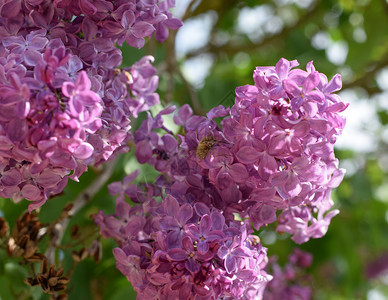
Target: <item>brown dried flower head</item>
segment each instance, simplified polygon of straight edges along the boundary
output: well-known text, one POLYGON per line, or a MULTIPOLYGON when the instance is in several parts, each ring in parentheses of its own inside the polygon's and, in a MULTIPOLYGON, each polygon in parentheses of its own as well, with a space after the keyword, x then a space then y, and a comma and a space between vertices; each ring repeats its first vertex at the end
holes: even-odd
POLYGON ((56 269, 54 265, 48 266, 48 262, 47 259, 44 259, 41 264, 40 273, 34 277, 26 278, 25 282, 31 286, 36 286, 40 285, 43 291, 48 294, 54 294, 54 293, 66 290, 68 282, 69 282, 69 278, 65 276, 62 276, 64 272, 63 268, 56 269))
POLYGON ((25 212, 17 221, 15 226, 12 232, 12 236, 8 242, 8 249, 9 253, 13 256, 21 256, 27 259, 31 258, 36 261, 39 258, 35 256, 38 247, 39 231, 42 226, 40 222, 35 213, 31 213, 25 212))

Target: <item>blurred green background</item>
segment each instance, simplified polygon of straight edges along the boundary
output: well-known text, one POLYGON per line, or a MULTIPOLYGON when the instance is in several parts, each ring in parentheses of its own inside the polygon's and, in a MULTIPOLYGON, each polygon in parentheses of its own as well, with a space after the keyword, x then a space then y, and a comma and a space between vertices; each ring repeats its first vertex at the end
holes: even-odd
MULTIPOLYGON (((300 248, 314 254, 314 264, 308 270, 313 276, 312 286, 314 299, 358 299, 379 300, 388 299, 388 263, 384 271, 380 257, 388 252, 388 5, 386 0, 320 0, 225 1, 219 0, 198 1, 178 0, 174 14, 183 19, 185 25, 176 33, 170 33, 170 37, 163 45, 151 39, 141 51, 127 47, 123 48, 124 66, 128 66, 146 54, 155 55, 159 76, 159 93, 164 104, 170 103, 180 105, 190 103, 199 115, 219 104, 230 106, 234 101, 234 88, 241 85, 253 84, 252 75, 255 66, 274 65, 281 57, 298 60, 302 68, 312 59, 317 70, 331 78, 336 73, 342 74, 343 88, 340 94, 344 101, 350 102, 350 106, 344 114, 347 119, 347 128, 339 139, 336 154, 347 173, 343 182, 333 195, 336 207, 342 212, 334 218, 325 237, 302 244, 300 248), (366 270, 374 264, 382 268, 372 276, 367 277, 366 270)), ((70 285, 71 291, 68 299, 136 299, 135 294, 126 279, 116 268, 112 253, 115 243, 110 240, 103 240, 103 259, 98 265, 90 259, 81 262, 76 269, 70 285)), ((28 274, 18 259, 9 259, 4 250, 0 250, 0 299, 48 299, 40 290, 26 287, 23 281, 28 274)), ((81 183, 70 182, 63 196, 45 204, 40 213, 42 222, 48 222, 58 217, 65 203, 71 201, 96 175, 92 169, 81 177, 81 183)), ((114 213, 114 201, 104 187, 91 202, 72 219, 71 223, 93 230, 94 225, 89 216, 101 209, 106 213, 114 213)), ((281 263, 285 263, 295 244, 285 235, 281 236, 273 232, 273 227, 269 226, 260 236, 270 255, 277 254, 281 263)), ((139 180, 151 180, 155 175, 150 168, 138 166, 131 153, 122 156, 110 181, 120 180, 124 174, 141 167, 142 172, 139 180)), ((27 207, 27 200, 15 205, 9 200, 0 200, 0 212, 11 224, 27 207)), ((64 250, 60 258, 67 270, 71 267, 71 254, 64 250)))

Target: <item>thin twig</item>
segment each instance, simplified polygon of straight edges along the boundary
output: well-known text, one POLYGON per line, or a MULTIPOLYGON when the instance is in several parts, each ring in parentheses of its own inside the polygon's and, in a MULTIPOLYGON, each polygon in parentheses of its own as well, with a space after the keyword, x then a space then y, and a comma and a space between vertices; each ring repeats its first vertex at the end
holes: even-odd
POLYGON ((73 261, 73 263, 71 267, 67 273, 67 277, 71 278, 74 273, 75 269, 79 262, 73 261))
POLYGON ((346 89, 356 87, 360 87, 364 89, 368 92, 369 95, 371 95, 382 92, 381 89, 376 86, 371 86, 370 84, 375 81, 375 76, 379 71, 388 66, 388 53, 384 53, 383 58, 385 55, 385 59, 381 59, 377 61, 373 62, 370 63, 370 67, 364 68, 365 72, 361 75, 360 75, 354 80, 343 85, 342 89, 346 89))
POLYGON ((46 252, 46 256, 50 264, 55 264, 55 251, 57 247, 60 243, 62 239, 68 225, 71 217, 73 216, 85 206, 97 193, 100 189, 104 186, 111 176, 113 172, 116 160, 106 162, 103 166, 103 169, 98 177, 84 190, 77 196, 73 203, 73 207, 68 213, 68 218, 63 219, 58 223, 54 227, 52 236, 49 247, 46 252))
POLYGON ((70 243, 66 245, 57 245, 57 248, 60 249, 66 249, 73 248, 80 245, 84 243, 88 240, 90 240, 90 239, 98 236, 99 229, 97 227, 96 229, 89 233, 84 236, 78 240, 72 243, 70 243))
POLYGON ((106 183, 110 178, 114 170, 114 165, 115 167, 116 160, 107 161, 103 166, 103 169, 98 177, 93 181, 91 185, 78 195, 73 204, 74 204, 72 208, 69 212, 70 217, 74 215, 88 203, 106 183))

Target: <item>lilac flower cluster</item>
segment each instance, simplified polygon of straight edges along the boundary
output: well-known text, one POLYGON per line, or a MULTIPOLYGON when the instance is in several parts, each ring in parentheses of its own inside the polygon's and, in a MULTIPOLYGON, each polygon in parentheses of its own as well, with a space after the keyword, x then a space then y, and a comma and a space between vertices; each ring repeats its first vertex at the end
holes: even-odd
POLYGON ((344 175, 344 170, 338 168, 338 161, 334 155, 333 147, 337 137, 342 131, 346 121, 338 114, 348 107, 334 92, 341 88, 341 78, 338 74, 329 82, 324 74, 317 72, 311 62, 307 64, 306 71, 293 69, 299 63, 282 59, 273 67, 257 67, 254 73, 255 86, 238 87, 236 104, 230 118, 224 122, 225 137, 233 141, 237 159, 244 164, 249 172, 253 171, 255 187, 250 196, 248 214, 254 223, 255 228, 259 229, 263 224, 270 223, 276 219, 276 209, 284 209, 279 218, 278 232, 290 232, 297 243, 303 243, 311 237, 320 238, 326 233, 330 219, 339 212, 335 210, 325 214, 333 204, 330 198, 331 190, 339 185, 344 175), (246 111, 250 111, 250 116, 246 117, 246 111))
POLYGON ((277 231, 291 233, 295 242, 302 243, 309 239, 322 237, 327 231, 331 218, 337 214, 337 210, 327 211, 332 207, 331 192, 342 180, 344 171, 338 168, 338 162, 334 155, 333 146, 346 121, 338 114, 348 107, 334 92, 341 88, 341 79, 338 74, 330 81, 322 74, 316 71, 312 63, 308 63, 307 70, 294 69, 299 63, 282 59, 273 67, 257 67, 253 75, 255 84, 236 88, 236 102, 230 109, 219 106, 211 110, 206 117, 194 115, 188 104, 181 107, 173 117, 175 124, 183 127, 184 135, 175 135, 164 125, 163 117, 175 111, 175 107, 168 107, 152 118, 150 114, 134 134, 135 154, 139 162, 153 165, 162 175, 157 178, 155 185, 146 185, 143 189, 130 183, 133 179, 133 175, 128 176, 123 183, 115 183, 110 186, 111 194, 118 194, 116 214, 110 217, 101 212, 95 218, 103 236, 115 238, 120 247, 114 250, 118 268, 127 276, 141 296, 163 299, 165 295, 173 295, 177 298, 196 294, 198 299, 240 298, 245 299, 260 299, 268 276, 262 270, 266 260, 260 254, 264 248, 251 234, 251 224, 258 230, 270 223, 278 222, 277 231), (124 202, 127 196, 132 202, 142 204, 130 207, 124 202), (222 118, 219 126, 214 118, 222 118), (157 204, 156 198, 162 198, 161 204, 157 204), (222 279, 214 274, 222 274, 222 279))
POLYGON ((282 58, 275 67, 257 67, 254 73, 254 85, 237 87, 235 105, 227 109, 221 106, 212 109, 206 117, 192 115, 191 109, 187 106, 183 106, 174 117, 175 124, 183 126, 186 135, 177 137, 181 145, 168 133, 161 137, 155 131, 164 129, 160 114, 154 119, 149 117, 135 134, 136 154, 140 163, 148 163, 174 180, 171 189, 179 185, 179 194, 184 194, 187 202, 201 202, 223 211, 227 215, 239 214, 242 219, 248 218, 257 230, 266 225, 278 221, 278 231, 292 233, 294 242, 303 243, 309 239, 322 237, 326 232, 331 219, 339 210, 328 211, 333 204, 330 196, 332 188, 337 187, 343 178, 344 170, 338 168, 338 161, 334 155, 333 147, 337 137, 345 126, 345 120, 338 114, 347 107, 334 92, 341 88, 341 77, 337 75, 329 82, 325 75, 317 72, 311 61, 307 66, 307 71, 292 69, 299 64, 282 58), (213 119, 223 117, 220 127, 213 119))
POLYGON ((283 299, 286 300, 308 300, 312 298, 311 279, 309 275, 305 274, 305 269, 311 266, 312 262, 312 255, 308 253, 295 248, 292 254, 289 255, 289 260, 282 270, 277 261, 277 257, 271 257, 270 259, 267 268, 273 276, 273 278, 267 286, 264 292, 264 299, 273 300, 283 299))
POLYGON ((124 186, 119 183, 113 183, 109 187, 112 194, 119 194, 116 203, 116 215, 105 215, 101 212, 93 217, 100 228, 100 232, 103 237, 113 238, 121 246, 113 250, 117 263, 117 267, 127 278, 138 293, 138 298, 147 299, 221 299, 256 299, 261 297, 266 284, 272 277, 263 270, 267 262, 266 249, 261 245, 257 236, 251 235, 252 231, 248 223, 225 219, 222 213, 199 202, 194 205, 180 202, 168 193, 160 204, 155 200, 155 196, 160 196, 161 189, 148 183, 146 193, 142 193, 139 185, 129 184, 137 174, 128 175, 124 180, 124 186), (130 195, 133 200, 143 204, 132 207, 124 201, 124 194, 130 195))
POLYGON ((132 139, 130 119, 159 102, 159 96, 155 93, 158 81, 152 57, 145 57, 129 68, 119 70, 122 58, 121 51, 114 46, 116 42, 121 45, 125 39, 131 45, 139 48, 144 45, 144 38, 155 34, 156 39, 163 41, 168 35, 167 27, 176 29, 182 24, 167 11, 174 5, 174 1, 70 1, 46 1, 2 0, 0 4, 0 135, 1 142, 0 175, 0 196, 18 201, 24 198, 32 202, 29 207, 30 211, 39 207, 52 195, 60 193, 66 185, 69 178, 76 181, 89 165, 102 163, 116 153, 128 150, 128 142, 132 139))

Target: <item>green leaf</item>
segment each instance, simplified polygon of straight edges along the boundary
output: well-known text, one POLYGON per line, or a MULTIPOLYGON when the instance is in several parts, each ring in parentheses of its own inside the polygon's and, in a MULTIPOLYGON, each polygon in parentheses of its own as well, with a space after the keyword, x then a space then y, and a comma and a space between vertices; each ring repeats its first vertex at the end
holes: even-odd
POLYGON ((29 289, 29 288, 24 282, 25 278, 29 276, 27 270, 26 272, 26 267, 20 265, 13 261, 12 261, 5 263, 4 269, 4 273, 5 275, 12 284, 12 286, 15 292, 20 292, 20 291, 25 289, 29 289))
POLYGON ((384 110, 378 110, 377 113, 380 121, 382 125, 387 125, 388 123, 388 112, 384 110))

